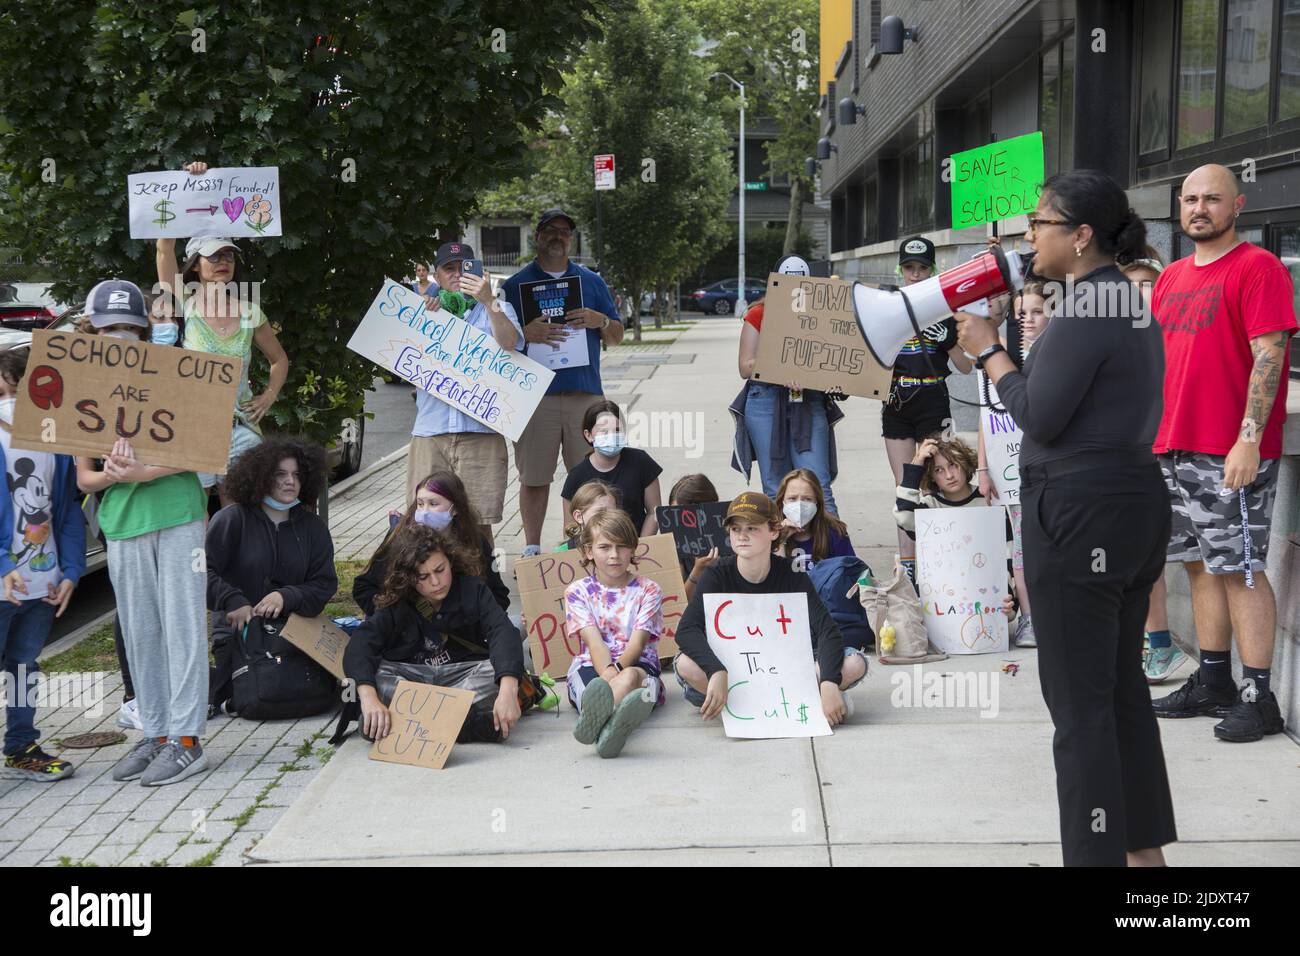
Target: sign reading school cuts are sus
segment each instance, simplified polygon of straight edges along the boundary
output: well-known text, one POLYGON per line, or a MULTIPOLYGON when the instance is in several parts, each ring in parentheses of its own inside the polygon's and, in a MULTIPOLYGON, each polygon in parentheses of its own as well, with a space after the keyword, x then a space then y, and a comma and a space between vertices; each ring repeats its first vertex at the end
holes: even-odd
POLYGON ((958 229, 1020 215, 1032 214, 1037 205, 1044 178, 1043 137, 1041 131, 951 155, 952 229, 958 229))

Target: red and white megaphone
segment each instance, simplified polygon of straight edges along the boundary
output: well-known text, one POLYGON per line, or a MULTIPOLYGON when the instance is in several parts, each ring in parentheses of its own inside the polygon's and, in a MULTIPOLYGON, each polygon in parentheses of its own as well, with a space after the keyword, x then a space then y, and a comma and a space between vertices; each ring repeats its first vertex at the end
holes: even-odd
POLYGON ((854 283, 853 296, 855 316, 868 347, 878 362, 886 368, 892 367, 903 344, 928 327, 937 324, 965 305, 1021 288, 1024 281, 1019 253, 1007 253, 995 246, 970 260, 921 282, 891 292, 859 283, 854 283))

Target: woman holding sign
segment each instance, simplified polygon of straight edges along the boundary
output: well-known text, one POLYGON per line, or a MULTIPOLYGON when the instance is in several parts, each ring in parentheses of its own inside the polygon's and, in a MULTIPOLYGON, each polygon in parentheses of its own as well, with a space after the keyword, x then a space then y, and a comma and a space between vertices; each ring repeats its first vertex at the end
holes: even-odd
POLYGON ((959 313, 959 343, 992 378, 1002 401, 1024 433, 1020 459, 1025 574, 1034 602, 1042 689, 1055 725, 1054 745, 1064 863, 1072 865, 1162 865, 1162 846, 1177 838, 1160 738, 1142 669, 1142 635, 1151 587, 1163 572, 1171 519, 1167 494, 1152 448, 1161 414, 1164 353, 1160 326, 1144 320, 1115 261, 1143 249, 1146 231, 1120 187, 1103 172, 1076 169, 1048 179, 1029 225, 1036 256, 1034 270, 1061 291, 1060 281, 1073 277, 1072 297, 1062 298, 1020 372, 999 342, 993 324, 976 316, 959 313))
MULTIPOLYGON (((161 290, 170 293, 173 301, 183 303, 184 328, 183 347, 241 359, 242 373, 233 419, 229 463, 261 441, 260 422, 275 402, 288 376, 289 360, 266 316, 256 303, 241 300, 234 284, 238 251, 232 240, 210 237, 194 237, 187 242, 185 262, 178 280, 174 239, 156 239, 156 266, 161 290), (267 390, 254 397, 249 380, 254 343, 270 364, 267 390), (182 294, 197 282, 197 294, 187 299, 182 294)), ((218 485, 218 475, 201 473, 199 477, 205 491, 217 485, 223 507, 231 502, 218 485)), ((196 176, 206 173, 209 166, 202 161, 185 165, 185 171, 196 176)), ((159 336, 166 332, 163 325, 154 328, 154 343, 171 344, 159 336)))

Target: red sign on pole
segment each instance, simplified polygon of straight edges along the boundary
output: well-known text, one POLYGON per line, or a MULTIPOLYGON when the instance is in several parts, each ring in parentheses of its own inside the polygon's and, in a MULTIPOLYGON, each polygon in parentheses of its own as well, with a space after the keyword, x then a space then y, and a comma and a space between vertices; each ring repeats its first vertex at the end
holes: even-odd
POLYGON ((595 187, 596 191, 615 189, 615 154, 601 154, 594 157, 594 167, 595 187))

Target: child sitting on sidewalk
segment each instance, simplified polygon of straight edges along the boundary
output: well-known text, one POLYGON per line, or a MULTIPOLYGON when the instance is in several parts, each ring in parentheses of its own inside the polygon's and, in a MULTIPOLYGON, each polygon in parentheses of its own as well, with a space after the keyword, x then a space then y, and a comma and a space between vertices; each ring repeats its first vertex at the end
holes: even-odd
POLYGON ((602 480, 591 480, 581 485, 574 493, 570 503, 571 522, 564 527, 566 541, 556 547, 555 551, 577 550, 580 546, 580 538, 585 522, 603 510, 619 510, 619 490, 602 480))
POLYGON ((85 568, 85 520, 81 507, 72 457, 12 447, 11 430, 19 385, 26 371, 28 349, 0 352, 0 465, 8 479, 0 490, 0 573, 3 577, 4 602, 0 604, 0 652, 6 680, 4 763, 7 775, 48 782, 69 778, 75 771, 72 763, 45 753, 39 745, 32 695, 37 688, 38 660, 55 618, 62 615, 85 568))
POLYGON ((734 555, 722 557, 704 571, 702 579, 683 616, 676 637, 680 653, 674 658, 674 671, 688 703, 699 708, 705 721, 720 715, 727 701, 728 673, 709 645, 705 629, 704 596, 711 593, 806 593, 812 643, 809 650, 817 662, 823 711, 831 727, 840 724, 851 710, 842 691, 853 687, 866 675, 866 661, 861 651, 845 647, 840 631, 815 591, 809 575, 794 570, 789 559, 773 554, 772 548, 780 535, 778 514, 771 499, 760 493, 746 491, 733 498, 724 521, 734 555))
POLYGON ((814 562, 837 556, 851 556, 855 554, 845 523, 827 511, 822 487, 814 472, 808 469, 798 468, 788 473, 782 481, 777 493, 776 505, 784 516, 781 527, 782 535, 778 552, 795 560, 795 569, 800 570, 811 567, 814 562))
POLYGON ((662 593, 658 583, 637 574, 634 557, 638 543, 637 529, 627 515, 617 510, 607 510, 588 518, 581 535, 584 563, 592 574, 571 584, 565 591, 566 626, 582 638, 583 650, 571 662, 566 679, 571 703, 580 712, 573 736, 582 744, 595 744, 601 758, 618 757, 629 735, 664 699, 657 643, 663 630, 662 593))
MULTIPOLYGON (((702 473, 684 475, 673 486, 670 492, 669 506, 693 506, 720 501, 715 487, 710 479, 702 473)), ((715 546, 706 554, 695 558, 683 557, 680 560, 683 577, 685 594, 688 601, 693 595, 704 569, 716 561, 719 556, 719 549, 715 546)))
POLYGON ((569 472, 561 493, 564 517, 567 524, 573 506, 572 499, 582 485, 593 480, 601 480, 618 489, 619 507, 630 516, 639 535, 657 534, 656 508, 662 503, 659 479, 662 468, 649 454, 640 449, 628 447, 623 417, 619 406, 611 400, 601 399, 588 408, 583 418, 583 435, 593 448, 592 452, 569 472))

